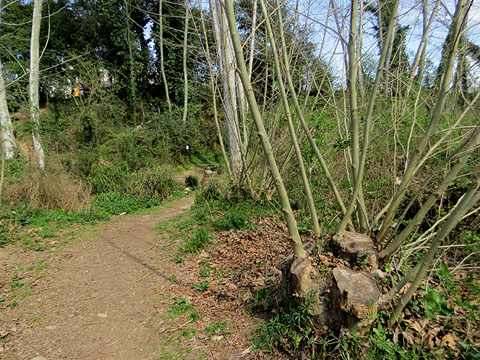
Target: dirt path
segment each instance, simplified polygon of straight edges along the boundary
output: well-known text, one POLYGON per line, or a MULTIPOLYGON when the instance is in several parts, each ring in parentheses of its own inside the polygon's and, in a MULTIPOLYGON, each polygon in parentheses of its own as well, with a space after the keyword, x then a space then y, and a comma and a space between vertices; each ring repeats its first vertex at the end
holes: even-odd
POLYGON ((152 230, 158 223, 172 218, 188 210, 194 201, 192 196, 173 201, 163 206, 157 214, 123 217, 99 228, 93 239, 69 244, 52 253, 21 253, 21 249, 0 249, 0 269, 12 271, 12 267, 23 269, 19 264, 50 264, 32 284, 32 294, 27 294, 17 307, 0 309, 0 331, 9 331, 7 340, 0 344, 0 359, 83 359, 123 359, 127 360, 146 359, 219 359, 243 356, 242 352, 250 346, 246 336, 256 323, 248 317, 231 309, 223 309, 221 304, 209 302, 190 287, 194 280, 186 268, 177 267, 170 252, 165 246, 165 239, 152 230), (194 305, 203 321, 197 328, 218 319, 228 319, 230 328, 237 330, 235 336, 211 338, 207 336, 182 339, 177 335, 179 329, 187 328, 186 324, 179 324, 165 316, 169 307, 180 298, 185 298, 194 305), (170 281, 172 274, 180 281, 170 281))

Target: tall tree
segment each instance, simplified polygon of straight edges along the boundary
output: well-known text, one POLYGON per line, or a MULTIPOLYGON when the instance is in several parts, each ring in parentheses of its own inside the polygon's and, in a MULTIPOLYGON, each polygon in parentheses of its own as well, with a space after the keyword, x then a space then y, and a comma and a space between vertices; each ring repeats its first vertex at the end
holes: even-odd
POLYGON ((32 122, 32 138, 36 159, 37 157, 38 167, 43 170, 45 165, 44 153, 39 134, 40 123, 39 98, 39 90, 40 56, 39 51, 41 18, 42 14, 42 0, 34 0, 33 14, 32 19, 31 41, 30 48, 30 62, 29 85, 30 118, 32 122))
POLYGON ((225 109, 228 148, 230 159, 230 167, 235 178, 238 178, 242 170, 242 160, 240 142, 240 135, 238 123, 237 100, 237 79, 235 71, 235 55, 229 26, 228 28, 225 12, 219 1, 210 0, 210 6, 212 13, 212 22, 217 52, 217 58, 219 63, 222 76, 223 86, 223 94, 225 109))

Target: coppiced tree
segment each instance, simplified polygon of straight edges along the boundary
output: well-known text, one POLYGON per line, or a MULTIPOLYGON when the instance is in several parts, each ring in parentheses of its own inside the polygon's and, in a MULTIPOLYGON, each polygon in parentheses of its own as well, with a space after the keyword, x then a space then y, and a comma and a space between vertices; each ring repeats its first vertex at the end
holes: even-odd
MULTIPOLYGON (((395 182, 394 192, 382 210, 372 215, 368 212, 362 189, 365 179, 368 152, 371 147, 370 138, 382 82, 394 72, 397 78, 410 79, 423 59, 426 43, 421 43, 409 75, 408 59, 405 55, 405 33, 407 29, 398 24, 399 0, 380 2, 376 11, 379 21, 378 40, 381 51, 372 85, 365 94, 360 95, 358 90, 359 78, 362 74, 359 68, 361 52, 361 27, 357 21, 362 19, 362 7, 357 0, 352 0, 350 6, 350 25, 346 42, 348 105, 343 108, 348 110, 349 145, 352 165, 352 189, 348 203, 334 238, 339 240, 347 234, 347 225, 351 229, 355 226, 360 233, 375 234, 375 241, 380 249, 379 258, 383 262, 395 252, 425 219, 426 214, 457 178, 460 172, 479 145, 479 129, 468 127, 467 134, 455 150, 454 146, 459 140, 448 142, 449 137, 472 107, 470 103, 455 123, 447 129, 447 134, 439 138, 436 133, 439 127, 451 84, 461 36, 468 11, 467 0, 458 0, 442 58, 442 77, 437 89, 433 109, 417 143, 410 143, 417 124, 413 122, 407 144, 414 148, 407 156, 402 175, 395 182), (394 220, 401 222, 406 213, 399 215, 399 211, 407 196, 411 183, 420 170, 440 146, 446 146, 453 155, 437 165, 416 195, 417 197, 435 177, 439 182, 434 193, 428 197, 408 226, 398 233, 399 227, 394 224, 394 220), (442 180, 438 180, 438 172, 448 163, 448 170, 442 180), (356 210, 359 222, 353 217, 356 210), (361 106, 359 98, 366 104, 361 106)), ((237 66, 247 98, 251 114, 261 141, 266 162, 274 180, 293 246, 295 259, 290 271, 297 280, 297 293, 305 294, 311 284, 307 279, 313 271, 298 235, 295 217, 291 209, 289 199, 252 86, 238 31, 232 0, 225 0, 225 9, 234 49, 237 66)), ((290 60, 283 35, 282 4, 277 2, 277 6, 270 14, 264 2, 260 0, 264 24, 270 45, 275 66, 276 85, 279 89, 298 165, 308 197, 308 180, 305 173, 289 106, 293 102, 295 113, 308 136, 309 129, 304 125, 302 109, 296 97, 296 92, 289 71, 296 66, 290 60), (270 22, 276 12, 280 36, 275 37, 270 22), (281 51, 284 69, 280 64, 276 42, 281 42, 281 51)), ((440 222, 442 226, 422 259, 392 291, 396 294, 408 281, 413 280, 411 288, 400 300, 391 318, 392 323, 396 321, 401 310, 423 278, 439 245, 461 220, 479 200, 478 178, 473 175, 472 184, 455 207, 440 222)), ((431 21, 425 14, 423 38, 427 39, 431 21)), ((394 100, 403 96, 401 91, 394 91, 394 100)), ((324 174, 328 174, 328 165, 324 165, 324 174)), ((334 182, 330 189, 335 192, 336 187, 334 182)), ((429 4, 423 3, 423 9, 427 8, 429 4)), ((315 210, 315 205, 311 203, 311 210, 315 210)), ((336 199, 341 204, 341 196, 336 199)))

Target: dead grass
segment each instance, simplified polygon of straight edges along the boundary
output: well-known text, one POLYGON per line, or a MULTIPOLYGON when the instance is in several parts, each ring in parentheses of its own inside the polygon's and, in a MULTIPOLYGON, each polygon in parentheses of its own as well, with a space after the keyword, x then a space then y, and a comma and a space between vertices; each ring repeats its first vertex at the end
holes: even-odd
POLYGON ((28 207, 34 207, 48 209, 63 209, 67 211, 88 211, 90 208, 90 199, 91 189, 79 180, 72 177, 63 167, 60 162, 54 159, 47 159, 47 166, 45 170, 41 171, 32 167, 27 168, 22 177, 13 184, 5 186, 4 193, 5 199, 10 205, 27 204, 28 207))

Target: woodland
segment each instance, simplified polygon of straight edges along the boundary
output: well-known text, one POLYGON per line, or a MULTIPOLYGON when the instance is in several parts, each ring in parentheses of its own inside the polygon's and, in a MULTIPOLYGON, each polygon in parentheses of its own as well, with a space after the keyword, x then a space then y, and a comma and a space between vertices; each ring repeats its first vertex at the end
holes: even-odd
MULTIPOLYGON (((0 99, 1 151, 0 192, 0 251, 15 251, 33 259, 69 246, 69 235, 162 207, 195 199, 187 213, 159 223, 156 230, 169 235, 169 266, 189 266, 200 278, 187 286, 200 298, 212 297, 227 309, 238 303, 243 315, 258 320, 246 337, 249 348, 240 356, 254 359, 417 359, 480 358, 480 136, 479 92, 480 58, 479 4, 472 0, 290 0, 212 0, 206 1, 150 0, 0 0, 0 99)), ((35 289, 0 255, 4 273, 0 277, 0 356, 10 360, 9 343, 15 343, 15 330, 2 322, 25 305, 35 289)), ((237 341, 234 327, 218 321, 203 328, 211 341, 237 341)), ((188 299, 181 297, 167 310, 187 317, 189 326, 197 321, 188 299)), ((154 359, 229 358, 218 355, 177 352, 174 357, 160 351, 154 359)), ((203 337, 184 327, 178 341, 186 348, 203 337)), ((189 282, 177 274, 169 278, 170 283, 189 282)))

